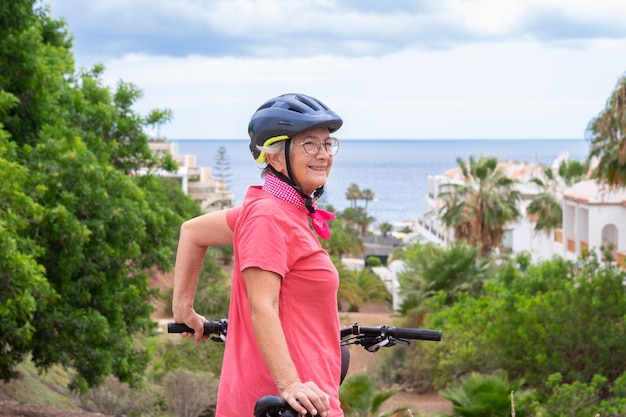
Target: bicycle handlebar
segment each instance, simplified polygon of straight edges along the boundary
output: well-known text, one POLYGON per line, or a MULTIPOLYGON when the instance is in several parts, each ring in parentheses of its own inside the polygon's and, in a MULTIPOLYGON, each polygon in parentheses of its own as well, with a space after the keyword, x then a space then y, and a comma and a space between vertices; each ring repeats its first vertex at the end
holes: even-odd
MULTIPOLYGON (((409 345, 406 339, 430 341, 441 341, 442 331, 408 328, 390 327, 386 325, 374 326, 361 326, 356 322, 352 326, 341 328, 340 333, 342 345, 357 344, 361 345, 368 351, 375 352, 382 346, 393 346, 398 342, 409 345)), ((279 416, 286 417, 294 417, 298 415, 280 396, 268 395, 258 400, 254 412, 255 417, 279 416)), ((227 332, 228 320, 224 319, 218 321, 205 321, 203 334, 206 336, 214 334, 220 337, 210 337, 215 341, 225 341, 227 332)), ((168 323, 167 328, 168 333, 195 333, 195 330, 184 324, 176 323, 168 323)))
MULTIPOLYGON (((340 336, 342 340, 348 336, 367 337, 389 337, 393 338, 432 341, 441 341, 442 335, 442 331, 411 328, 388 327, 387 325, 375 326, 360 326, 357 322, 349 327, 345 327, 340 330, 340 336)), ((219 334, 217 335, 227 335, 228 319, 223 319, 219 321, 205 321, 203 335, 219 334)), ((184 332, 195 333, 195 330, 184 324, 176 323, 168 323, 167 328, 168 333, 182 333, 184 332)))
POLYGON ((369 326, 361 326, 356 323, 353 326, 342 328, 340 334, 342 339, 351 335, 356 336, 375 337, 380 336, 384 337, 388 336, 394 338, 419 340, 432 341, 441 341, 442 336, 442 332, 437 330, 430 330, 410 328, 389 327, 385 325, 377 326, 373 327, 369 326))

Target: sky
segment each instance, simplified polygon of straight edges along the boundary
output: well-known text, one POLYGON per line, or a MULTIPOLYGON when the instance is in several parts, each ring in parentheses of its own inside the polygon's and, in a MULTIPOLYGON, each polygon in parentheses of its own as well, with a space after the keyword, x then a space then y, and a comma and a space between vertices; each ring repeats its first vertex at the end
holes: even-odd
POLYGON ((174 118, 158 132, 172 139, 246 139, 248 119, 265 100, 286 93, 304 93, 318 98, 343 118, 345 124, 336 134, 341 139, 583 139, 588 123, 604 108, 606 101, 626 70, 626 0, 171 0, 43 0, 55 18, 64 17, 74 38, 74 51, 77 67, 90 68, 97 63, 105 65, 104 82, 113 88, 120 80, 134 84, 144 92, 135 109, 143 115, 154 109, 171 108, 174 118))

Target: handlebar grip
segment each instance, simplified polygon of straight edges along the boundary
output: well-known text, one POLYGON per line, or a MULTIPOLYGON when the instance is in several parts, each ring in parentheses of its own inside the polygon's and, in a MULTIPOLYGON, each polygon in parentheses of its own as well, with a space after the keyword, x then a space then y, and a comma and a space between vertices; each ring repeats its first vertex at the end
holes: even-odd
POLYGON ((184 324, 178 323, 168 323, 167 326, 167 332, 170 333, 182 333, 184 332, 195 333, 195 330, 184 324))
MULTIPOLYGON (((205 321, 204 326, 203 335, 207 335, 219 333, 225 331, 225 326, 223 322, 219 322, 205 321)), ((167 328, 168 333, 182 333, 184 332, 195 333, 195 330, 184 324, 180 323, 168 323, 167 328)))
POLYGON ((387 332, 393 336, 393 337, 405 339, 413 339, 429 341, 441 341, 442 337, 442 332, 437 330, 414 329, 408 328, 390 328, 387 332))

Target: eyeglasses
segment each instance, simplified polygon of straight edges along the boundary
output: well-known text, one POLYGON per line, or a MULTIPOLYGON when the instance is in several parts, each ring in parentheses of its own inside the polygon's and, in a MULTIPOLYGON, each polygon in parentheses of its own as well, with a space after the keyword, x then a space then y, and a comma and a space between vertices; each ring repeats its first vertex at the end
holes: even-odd
MULTIPOLYGON (((301 144, 307 154, 312 155, 317 155, 322 147, 322 142, 320 139, 313 137, 307 137, 301 144)), ((333 137, 326 138, 323 143, 323 146, 328 155, 333 156, 338 152, 339 147, 339 143, 338 139, 333 137)))

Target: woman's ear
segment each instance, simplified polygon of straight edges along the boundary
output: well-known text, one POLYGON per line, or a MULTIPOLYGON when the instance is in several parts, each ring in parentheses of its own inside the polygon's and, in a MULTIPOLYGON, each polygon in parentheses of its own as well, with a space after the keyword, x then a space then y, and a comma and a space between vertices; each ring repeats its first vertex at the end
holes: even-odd
POLYGON ((283 152, 276 153, 267 153, 266 155, 267 163, 273 167, 277 171, 287 175, 286 170, 285 157, 283 152))

